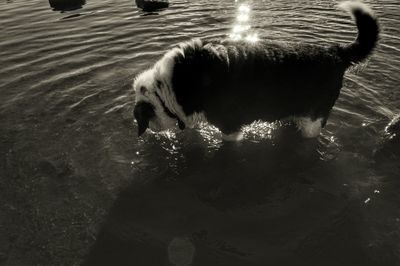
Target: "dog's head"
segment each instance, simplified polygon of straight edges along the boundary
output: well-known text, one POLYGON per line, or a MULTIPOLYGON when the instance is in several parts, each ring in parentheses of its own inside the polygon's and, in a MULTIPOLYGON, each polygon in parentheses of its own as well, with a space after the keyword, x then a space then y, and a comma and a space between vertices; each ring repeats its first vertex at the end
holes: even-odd
POLYGON ((172 82, 172 78, 174 74, 174 69, 176 62, 183 59, 187 51, 192 52, 202 47, 202 42, 199 38, 194 40, 184 43, 168 51, 153 67, 137 76, 134 81, 134 88, 136 96, 136 105, 134 109, 134 116, 137 121, 140 136, 149 128, 154 131, 159 131, 174 128, 177 123, 180 129, 184 129, 187 121, 187 116, 180 105, 178 104, 172 82))
POLYGON ((161 91, 163 87, 161 79, 157 79, 155 69, 150 69, 140 74, 134 81, 134 88, 136 96, 136 104, 134 110, 134 116, 138 125, 138 135, 141 135, 149 128, 154 131, 159 131, 174 127, 176 123, 175 117, 169 113, 164 101, 163 102, 161 91))
POLYGON ((173 93, 170 91, 171 85, 169 81, 169 72, 165 72, 169 66, 164 64, 162 71, 160 71, 160 63, 156 64, 153 68, 146 71, 138 75, 134 81, 134 88, 136 96, 136 104, 134 110, 134 116, 138 125, 138 136, 142 135, 146 130, 148 128, 156 132, 176 127, 177 121, 180 129, 184 129, 184 124, 176 113, 176 108, 171 109, 171 105, 175 107, 176 103, 173 93))

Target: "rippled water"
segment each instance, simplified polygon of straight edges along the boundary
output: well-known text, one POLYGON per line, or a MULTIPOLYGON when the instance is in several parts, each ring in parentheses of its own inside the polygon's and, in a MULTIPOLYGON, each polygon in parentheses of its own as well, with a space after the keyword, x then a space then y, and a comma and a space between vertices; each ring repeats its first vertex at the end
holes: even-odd
MULTIPOLYGON (((205 126, 183 132, 149 133, 138 139, 132 116, 134 94, 131 88, 132 78, 151 64, 176 43, 195 37, 227 37, 235 24, 239 2, 202 0, 190 1, 172 0, 168 9, 146 14, 137 8, 134 1, 123 0, 87 1, 73 0, 65 7, 65 1, 11 0, 0 3, 0 149, 0 265, 74 265, 84 261, 90 265, 400 265, 400 181, 399 146, 384 144, 384 127, 400 110, 399 72, 400 64, 400 4, 393 0, 368 0, 380 19, 382 31, 380 44, 369 62, 347 73, 341 95, 321 136, 315 140, 303 140, 282 125, 257 123, 245 129, 245 140, 239 143, 222 143, 218 130, 205 126)), ((251 30, 261 39, 315 43, 346 43, 354 40, 356 29, 349 16, 335 8, 335 2, 326 0, 266 1, 251 1, 251 30)))

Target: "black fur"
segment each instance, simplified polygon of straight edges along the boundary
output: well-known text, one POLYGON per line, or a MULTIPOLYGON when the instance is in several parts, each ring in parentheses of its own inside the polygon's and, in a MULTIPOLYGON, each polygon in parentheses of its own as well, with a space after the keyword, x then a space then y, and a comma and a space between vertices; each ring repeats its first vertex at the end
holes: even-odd
POLYGON ((379 26, 377 22, 376 18, 364 12, 362 9, 359 8, 352 11, 355 18, 358 31, 358 35, 355 41, 346 47, 345 47, 343 56, 345 60, 349 61, 353 63, 357 63, 365 59, 369 55, 376 45, 379 35, 379 26))
POLYGON ((181 46, 185 55, 177 54, 173 70, 172 85, 177 101, 182 107, 186 115, 190 115, 196 112, 203 112, 209 122, 215 125, 224 133, 231 133, 239 130, 242 125, 247 124, 259 119, 266 121, 273 121, 292 116, 306 116, 314 119, 323 118, 323 126, 340 92, 344 73, 351 64, 359 62, 367 57, 375 46, 379 31, 376 19, 365 13, 361 9, 357 9, 352 11, 356 19, 359 34, 355 42, 347 46, 338 45, 327 47, 299 44, 287 44, 261 41, 256 43, 236 42, 203 41, 200 45, 187 44, 181 46))

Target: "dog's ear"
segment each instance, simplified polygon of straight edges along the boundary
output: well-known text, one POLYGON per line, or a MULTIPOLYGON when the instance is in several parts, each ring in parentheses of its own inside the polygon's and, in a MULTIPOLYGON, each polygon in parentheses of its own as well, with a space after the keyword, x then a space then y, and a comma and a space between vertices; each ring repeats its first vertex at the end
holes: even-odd
POLYGON ((141 101, 139 101, 136 105, 134 109, 134 116, 138 124, 138 136, 141 136, 146 130, 148 128, 150 119, 154 117, 155 115, 154 106, 151 104, 147 102, 141 101))

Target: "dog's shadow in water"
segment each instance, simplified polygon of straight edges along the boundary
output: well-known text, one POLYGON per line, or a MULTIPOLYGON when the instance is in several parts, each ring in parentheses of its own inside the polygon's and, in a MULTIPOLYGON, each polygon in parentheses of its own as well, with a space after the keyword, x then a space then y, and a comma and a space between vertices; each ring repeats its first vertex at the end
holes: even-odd
POLYGON ((331 215, 325 198, 320 204, 312 203, 312 208, 300 211, 301 206, 313 200, 303 196, 311 181, 307 179, 307 169, 319 160, 317 140, 305 140, 284 136, 273 145, 268 141, 257 143, 246 142, 238 143, 226 143, 219 149, 209 156, 204 156, 204 147, 196 147, 183 151, 185 159, 179 166, 179 174, 168 171, 157 176, 141 177, 129 187, 121 192, 99 232, 97 239, 84 265, 256 265, 261 262, 266 263, 291 261, 286 245, 292 241, 297 241, 323 224, 320 219, 325 219, 331 215), (310 215, 314 218, 310 223, 310 215), (316 211, 318 216, 312 213, 316 211))
POLYGON ((227 142, 216 152, 209 157, 205 157, 201 151, 193 149, 186 153, 185 171, 176 177, 195 191, 199 199, 205 204, 222 211, 231 209, 244 208, 248 205, 255 205, 265 203, 272 194, 284 197, 292 188, 293 184, 308 184, 313 181, 308 180, 304 172, 320 158, 317 151, 318 143, 316 139, 305 140, 289 131, 275 141, 253 142, 227 142))

